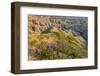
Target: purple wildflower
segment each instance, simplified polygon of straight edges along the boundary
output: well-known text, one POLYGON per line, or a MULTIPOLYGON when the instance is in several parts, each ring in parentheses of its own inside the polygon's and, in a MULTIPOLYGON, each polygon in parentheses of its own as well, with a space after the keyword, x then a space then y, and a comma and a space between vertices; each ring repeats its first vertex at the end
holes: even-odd
POLYGON ((49 44, 47 47, 47 48, 49 52, 52 48, 49 44))
POLYGON ((53 49, 57 48, 56 47, 55 45, 48 45, 47 48, 48 50, 53 49))

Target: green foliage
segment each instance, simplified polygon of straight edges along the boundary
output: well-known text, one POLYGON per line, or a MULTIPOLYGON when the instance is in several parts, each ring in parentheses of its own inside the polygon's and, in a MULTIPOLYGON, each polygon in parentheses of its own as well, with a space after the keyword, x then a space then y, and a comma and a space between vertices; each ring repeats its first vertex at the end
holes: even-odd
POLYGON ((65 35, 65 33, 61 31, 59 32, 55 32, 41 33, 38 38, 39 39, 35 39, 30 33, 29 36, 29 44, 31 44, 33 46, 38 46, 39 48, 38 47, 39 51, 39 54, 35 54, 34 52, 33 57, 37 58, 37 60, 47 60, 60 59, 75 58, 83 58, 87 57, 87 48, 85 48, 74 38, 75 37, 71 35, 67 35, 67 32, 65 35), (54 42, 57 44, 54 44, 56 47, 48 49, 47 46, 51 46, 53 44, 45 44, 41 43, 44 41, 42 40, 46 38, 50 38, 53 37, 55 38, 54 42))

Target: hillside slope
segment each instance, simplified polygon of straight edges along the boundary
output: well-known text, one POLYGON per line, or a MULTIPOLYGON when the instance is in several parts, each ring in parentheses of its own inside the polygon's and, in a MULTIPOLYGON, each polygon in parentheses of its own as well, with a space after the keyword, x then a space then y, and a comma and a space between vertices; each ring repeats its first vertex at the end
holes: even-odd
POLYGON ((82 58, 86 58, 87 56, 87 18, 83 17, 67 17, 51 16, 35 16, 37 15, 33 16, 31 15, 29 16, 28 17, 28 46, 29 44, 28 51, 29 49, 28 54, 28 60, 45 60, 62 59, 69 59, 82 58))

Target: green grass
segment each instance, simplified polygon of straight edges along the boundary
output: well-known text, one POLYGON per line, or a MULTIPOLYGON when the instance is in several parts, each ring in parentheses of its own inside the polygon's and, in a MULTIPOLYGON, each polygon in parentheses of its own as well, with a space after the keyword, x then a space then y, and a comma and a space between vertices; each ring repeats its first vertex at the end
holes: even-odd
POLYGON ((49 32, 47 33, 40 34, 39 38, 37 39, 36 40, 33 36, 32 37, 30 33, 29 36, 29 43, 32 47, 33 46, 37 47, 38 45, 40 52, 39 50, 39 54, 37 55, 35 55, 33 54, 35 58, 36 56, 37 60, 45 60, 46 58, 46 60, 61 59, 66 59, 70 57, 75 58, 83 58, 87 57, 87 48, 84 48, 73 36, 69 35, 65 35, 65 33, 61 32, 49 32), (56 43, 55 46, 56 44, 56 48, 52 49, 52 48, 48 50, 47 46, 51 44, 42 44, 44 38, 51 38, 49 37, 54 37, 55 38, 54 42, 56 43), (59 52, 59 56, 57 56, 57 52, 59 52))

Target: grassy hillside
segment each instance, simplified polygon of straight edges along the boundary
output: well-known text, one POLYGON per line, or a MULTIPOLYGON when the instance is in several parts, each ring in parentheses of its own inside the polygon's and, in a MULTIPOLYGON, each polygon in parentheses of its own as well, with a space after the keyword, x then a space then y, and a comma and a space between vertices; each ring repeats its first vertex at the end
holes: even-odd
MULTIPOLYGON (((34 16, 30 15, 29 17, 28 15, 28 29, 29 27, 28 32, 28 47, 29 45, 28 50, 28 60, 45 60, 62 59, 70 59, 81 58, 85 58, 87 57, 87 53, 86 40, 80 35, 75 35, 73 34, 73 30, 70 28, 69 27, 73 25, 69 24, 71 25, 66 28, 66 29, 61 26, 61 25, 65 23, 67 27, 68 24, 64 21, 66 20, 66 21, 68 20, 63 17, 43 16, 34 16)), ((77 34, 76 31, 75 33, 77 34)))

